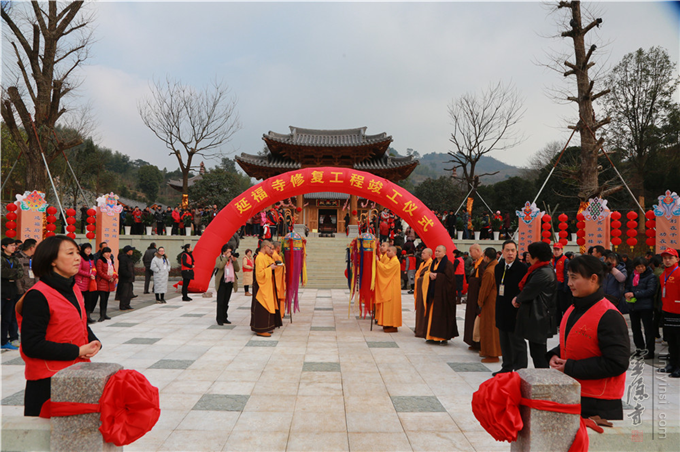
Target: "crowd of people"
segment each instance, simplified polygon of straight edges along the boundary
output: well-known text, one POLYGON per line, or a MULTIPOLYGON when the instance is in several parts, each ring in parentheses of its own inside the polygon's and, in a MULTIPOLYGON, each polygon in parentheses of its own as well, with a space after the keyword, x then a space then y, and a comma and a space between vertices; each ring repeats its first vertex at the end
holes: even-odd
MULTIPOLYGON (((126 226, 130 227, 131 235, 143 235, 146 227, 151 227, 153 235, 167 235, 169 227, 171 235, 185 235, 187 229, 192 230, 194 235, 201 235, 204 230, 219 212, 217 205, 204 208, 181 209, 177 207, 173 208, 168 206, 165 210, 160 206, 142 208, 125 206, 120 214, 120 230, 121 236, 126 226)), ((88 206, 81 206, 81 233, 83 232, 86 222, 88 206)))

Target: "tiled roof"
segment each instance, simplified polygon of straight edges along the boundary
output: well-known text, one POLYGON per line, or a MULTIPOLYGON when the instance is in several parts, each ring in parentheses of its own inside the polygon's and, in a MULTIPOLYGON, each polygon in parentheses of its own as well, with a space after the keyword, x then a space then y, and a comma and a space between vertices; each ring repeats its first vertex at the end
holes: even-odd
POLYGON ((330 130, 307 129, 290 126, 291 134, 282 134, 271 131, 264 135, 262 139, 269 140, 291 145, 308 146, 337 147, 362 146, 388 141, 391 142, 393 138, 385 133, 370 135, 366 135, 366 127, 352 129, 330 130))
POLYGON ((253 154, 242 153, 241 155, 236 157, 236 160, 249 164, 271 168, 277 168, 285 170, 290 170, 301 169, 301 164, 285 157, 275 156, 271 153, 266 156, 252 155, 253 154))
MULTIPOLYGON (((411 165, 418 162, 412 156, 402 157, 392 157, 385 155, 377 158, 373 158, 356 164, 353 167, 358 170, 367 171, 398 168, 411 165)), ((292 170, 301 168, 301 164, 285 157, 277 157, 272 155, 264 156, 260 156, 243 153, 235 159, 241 161, 248 164, 271 168, 276 168, 286 170, 292 170)))
POLYGON ((384 155, 378 158, 374 158, 357 163, 354 166, 355 169, 370 172, 376 170, 397 168, 411 165, 418 162, 412 156, 400 157, 391 157, 387 155, 384 155))

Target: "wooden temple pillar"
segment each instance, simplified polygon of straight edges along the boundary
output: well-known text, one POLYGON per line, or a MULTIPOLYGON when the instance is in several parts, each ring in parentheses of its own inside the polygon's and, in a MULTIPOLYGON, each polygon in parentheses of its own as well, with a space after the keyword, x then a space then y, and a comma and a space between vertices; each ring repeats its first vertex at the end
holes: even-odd
POLYGON ((356 195, 350 195, 350 218, 348 236, 350 237, 354 237, 358 236, 359 230, 357 219, 357 215, 354 215, 356 211, 358 214, 358 200, 356 195))
POLYGON ((298 195, 296 198, 296 209, 297 216, 296 223, 294 226, 294 231, 304 237, 305 235, 305 226, 304 213, 305 215, 304 206, 304 195, 298 195))

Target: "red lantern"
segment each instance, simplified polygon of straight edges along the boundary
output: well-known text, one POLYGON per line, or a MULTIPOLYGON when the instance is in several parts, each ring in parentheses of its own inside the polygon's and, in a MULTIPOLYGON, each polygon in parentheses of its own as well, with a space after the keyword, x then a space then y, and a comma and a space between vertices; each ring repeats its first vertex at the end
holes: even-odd
POLYGON ((56 225, 52 224, 53 223, 48 223, 45 228, 48 232, 52 232, 56 230, 56 225))
POLYGON ((550 222, 551 220, 551 219, 550 215, 546 214, 544 214, 542 218, 542 221, 545 222, 550 222))
POLYGON ((18 208, 17 204, 11 203, 6 206, 6 207, 9 212, 15 212, 18 208))
POLYGON ((86 227, 86 230, 90 232, 94 232, 96 228, 96 226, 92 224, 88 224, 86 227))
POLYGON ((565 238, 563 238, 559 240, 559 242, 562 246, 566 246, 568 244, 568 240, 565 238))
POLYGON ((583 213, 578 213, 577 216, 577 221, 585 221, 585 215, 584 217, 583 213))
POLYGON ((621 230, 615 229, 614 228, 611 232, 611 236, 614 237, 620 237, 622 233, 621 230))
POLYGON ((86 223, 90 224, 94 224, 96 221, 94 217, 90 216, 87 218, 86 219, 86 223))
POLYGON ((626 216, 629 220, 635 220, 638 216, 637 212, 633 211, 629 211, 626 216))
POLYGON ((638 225, 637 221, 634 221, 638 216, 637 212, 633 211, 629 211, 626 215, 629 221, 625 224, 628 228, 625 234, 629 237, 625 242, 630 246, 632 251, 633 247, 638 243, 636 237, 638 233, 637 229, 636 229, 638 225))
POLYGON ((76 219, 72 217, 67 217, 66 222, 67 224, 71 225, 76 223, 76 219))
POLYGON ((69 224, 70 225, 66 226, 66 231, 72 233, 76 231, 76 229, 75 225, 69 224))
POLYGON ((86 235, 87 239, 91 240, 94 239, 95 235, 93 232, 87 232, 86 235))
POLYGON ((648 220, 645 222, 645 226, 647 229, 651 229, 655 228, 656 224, 657 223, 653 220, 648 220))
POLYGON ((656 237, 648 237, 645 242, 650 248, 655 246, 656 243, 655 238, 656 237))
POLYGON ((652 229, 646 229, 645 234, 648 237, 655 237, 655 231, 652 229))
POLYGON ((72 217, 76 215, 76 210, 72 208, 66 210, 66 215, 72 217))
POLYGON ((46 217, 46 221, 49 223, 55 223, 57 219, 56 218, 54 215, 49 215, 46 217))
POLYGON ((620 229, 621 225, 621 221, 617 221, 621 218, 621 214, 616 211, 611 213, 610 217, 612 220, 610 224, 611 229, 610 234, 612 238, 610 241, 613 246, 619 246, 622 240, 619 238, 623 232, 620 229))
POLYGON ((17 214, 13 212, 17 211, 17 204, 11 203, 6 206, 8 212, 6 215, 7 220, 6 225, 6 234, 5 232, 6 237, 12 238, 16 236, 16 230, 17 225, 15 221, 13 221, 17 219, 17 214))
POLYGON ((50 237, 55 236, 55 233, 51 231, 49 231, 45 233, 46 238, 47 237, 50 237))
POLYGON ((9 229, 16 229, 17 223, 13 221, 8 221, 6 224, 6 228, 9 229))
POLYGON ((655 231, 656 224, 654 210, 650 210, 645 213, 645 217, 647 220, 645 223, 646 229, 645 233, 647 237, 645 242, 650 248, 650 249, 654 247, 656 243, 656 229, 655 231))
MULTIPOLYGON (((611 241, 612 245, 617 246, 621 244, 622 242, 621 238, 617 237, 615 237, 611 239, 611 241)), ((622 231, 618 231, 620 235, 620 233, 622 231)))
POLYGON ((577 225, 577 229, 585 229, 586 225, 585 221, 578 221, 576 227, 577 225))
POLYGON ((548 239, 551 237, 551 234, 549 230, 543 230, 541 236, 548 239))
POLYGON ((653 220, 655 219, 655 215, 653 210, 650 210, 645 213, 645 217, 649 220, 653 220))
POLYGON ((626 225, 629 229, 636 229, 638 225, 639 224, 635 221, 631 220, 627 222, 626 225))
POLYGON ((626 231, 626 235, 629 237, 635 237, 637 235, 637 231, 633 229, 629 229, 626 231))
POLYGON ((586 242, 585 239, 586 238, 578 238, 577 241, 577 245, 580 246, 584 246, 586 242))
POLYGON ((51 206, 46 209, 47 214, 52 215, 56 214, 57 212, 57 211, 56 207, 52 206, 51 206))
POLYGON ((551 229, 551 226, 549 222, 544 222, 542 225, 542 229, 548 231, 551 229))
POLYGON ((616 211, 611 213, 611 219, 613 220, 617 220, 621 219, 621 215, 620 212, 616 211))
POLYGON ((6 218, 11 221, 13 221, 17 219, 17 214, 13 212, 9 212, 8 214, 7 212, 6 218))
POLYGON ((621 226, 621 222, 617 220, 615 220, 610 223, 612 229, 619 229, 621 226))
POLYGON ((96 214, 96 210, 91 208, 87 210, 87 215, 91 217, 94 217, 96 214))
POLYGON ((579 229, 576 234, 577 234, 577 237, 582 238, 584 238, 586 234, 585 230, 583 229, 579 229))
POLYGON ((568 235, 567 231, 563 230, 561 230, 560 232, 559 230, 558 236, 561 238, 567 238, 568 236, 568 235))
POLYGON ((637 239, 632 237, 631 237, 626 240, 626 242, 632 249, 637 243, 637 239))
POLYGON ((565 230, 569 227, 568 226, 565 222, 561 222, 560 224, 559 222, 558 228, 561 230, 565 230))
POLYGON ((559 215, 558 220, 563 223, 567 222, 568 220, 568 216, 566 214, 562 213, 563 214, 559 215))
POLYGON ((16 232, 17 231, 8 229, 5 234, 7 237, 12 238, 16 236, 16 232))

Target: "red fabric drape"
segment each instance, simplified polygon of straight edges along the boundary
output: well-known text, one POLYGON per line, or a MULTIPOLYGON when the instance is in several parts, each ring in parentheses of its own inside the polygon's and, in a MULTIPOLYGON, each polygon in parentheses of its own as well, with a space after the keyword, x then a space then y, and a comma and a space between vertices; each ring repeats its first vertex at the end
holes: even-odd
MULTIPOLYGON (((481 384, 479 390, 473 394, 472 406, 473 414, 488 433, 498 441, 516 442, 518 432, 524 427, 520 414, 519 405, 524 405, 534 409, 571 414, 580 414, 581 410, 580 404, 561 404, 556 402, 526 399, 521 397, 520 384, 521 380, 518 374, 514 372, 510 372, 497 375, 481 384)), ((568 452, 588 452, 589 442, 586 426, 595 423, 591 420, 581 418, 580 427, 568 452)))
POLYGON ((102 434, 104 441, 112 443, 119 447, 131 444, 152 429, 160 417, 159 394, 158 388, 152 386, 142 374, 133 370, 120 370, 109 378, 98 404, 94 404, 67 402, 53 402, 49 399, 42 407, 40 417, 48 418, 54 416, 68 416, 100 412, 101 425, 99 429, 102 434))

